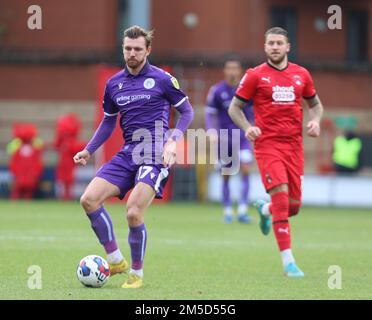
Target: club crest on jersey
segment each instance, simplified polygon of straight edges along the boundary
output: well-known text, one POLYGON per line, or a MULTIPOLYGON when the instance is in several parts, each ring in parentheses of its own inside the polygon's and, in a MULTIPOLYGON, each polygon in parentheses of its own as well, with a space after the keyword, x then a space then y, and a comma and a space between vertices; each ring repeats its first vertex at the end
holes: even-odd
POLYGON ((272 183, 272 179, 269 173, 266 173, 265 178, 268 184, 271 184, 272 183))
POLYGON ((221 94, 221 98, 225 100, 225 99, 229 99, 227 98, 229 97, 227 92, 225 91, 224 90, 221 94))
POLYGON ((171 81, 173 85, 176 89, 180 89, 180 86, 177 79, 174 77, 173 78, 172 76, 171 81))
POLYGON ((295 90, 293 86, 288 87, 275 85, 277 86, 272 87, 273 93, 272 92, 272 97, 275 102, 290 102, 295 101, 295 90))
POLYGON ((148 78, 144 81, 143 85, 145 89, 150 89, 154 87, 155 85, 155 80, 152 78, 148 78))
POLYGON ((300 86, 302 85, 302 81, 300 80, 302 80, 300 76, 298 75, 294 75, 293 79, 294 79, 296 85, 300 86))

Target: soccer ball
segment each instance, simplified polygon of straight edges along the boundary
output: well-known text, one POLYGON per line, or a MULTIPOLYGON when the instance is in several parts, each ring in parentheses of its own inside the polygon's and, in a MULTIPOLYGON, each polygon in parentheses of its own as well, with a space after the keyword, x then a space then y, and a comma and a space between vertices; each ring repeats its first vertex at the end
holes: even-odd
POLYGON ((103 286, 108 280, 110 276, 110 270, 107 261, 103 258, 97 255, 88 255, 81 260, 77 267, 76 271, 78 280, 85 286, 88 287, 98 288, 103 286))

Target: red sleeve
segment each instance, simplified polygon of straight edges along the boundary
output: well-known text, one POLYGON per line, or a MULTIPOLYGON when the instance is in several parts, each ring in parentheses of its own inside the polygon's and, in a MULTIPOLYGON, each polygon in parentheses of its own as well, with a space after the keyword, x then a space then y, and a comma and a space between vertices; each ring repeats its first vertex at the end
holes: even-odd
POLYGON ((308 99, 312 98, 316 95, 316 91, 313 82, 313 80, 308 70, 304 69, 305 87, 304 85, 303 94, 303 98, 308 99))
POLYGON ((250 100, 254 97, 256 89, 257 83, 257 76, 254 72, 253 69, 248 69, 245 74, 241 80, 237 90, 236 91, 236 97, 246 102, 250 100))

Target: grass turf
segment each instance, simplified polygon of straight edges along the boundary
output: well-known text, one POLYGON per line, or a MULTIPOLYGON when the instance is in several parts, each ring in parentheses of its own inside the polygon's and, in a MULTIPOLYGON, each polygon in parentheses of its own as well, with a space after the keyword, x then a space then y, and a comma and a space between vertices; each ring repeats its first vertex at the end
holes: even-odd
MULTIPOLYGON (((78 203, 49 201, 31 202, 25 201, 13 202, 2 200, 0 204, 0 238, 1 262, 0 299, 162 299, 327 299, 371 299, 372 233, 372 214, 366 209, 303 208, 299 216, 291 220, 293 250, 298 264, 306 275, 304 279, 289 279, 283 276, 281 263, 273 233, 266 237, 259 232, 257 215, 252 207, 251 211, 254 221, 253 225, 242 225, 236 222, 230 225, 222 224, 221 206, 214 204, 175 203, 164 205, 160 204, 152 205, 146 214, 148 238, 144 272, 144 287, 137 290, 127 290, 119 288, 126 279, 126 275, 116 275, 101 289, 84 288, 76 278, 75 271, 80 258, 89 254, 105 255, 78 203), (30 265, 39 265, 42 271, 42 290, 30 290, 27 285, 30 276, 27 272, 30 265), (342 289, 330 289, 327 285, 332 274, 327 271, 333 264, 342 268, 342 289)), ((126 257, 131 260, 127 240, 127 225, 123 213, 123 204, 108 204, 106 208, 111 212, 117 238, 126 257)))

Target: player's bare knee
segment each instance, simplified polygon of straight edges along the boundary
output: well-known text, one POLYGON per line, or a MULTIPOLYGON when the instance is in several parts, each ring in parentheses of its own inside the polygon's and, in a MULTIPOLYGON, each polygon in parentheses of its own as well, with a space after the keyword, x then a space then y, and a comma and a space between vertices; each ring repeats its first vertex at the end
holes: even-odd
POLYGON ((99 202, 93 197, 91 195, 87 194, 84 193, 81 197, 80 199, 80 203, 84 210, 89 213, 90 212, 97 210, 99 206, 99 202))
POLYGON ((249 174, 249 166, 248 166, 244 164, 242 164, 240 168, 240 172, 242 176, 248 176, 249 174))
POLYGON ((127 215, 127 219, 129 223, 129 224, 133 223, 137 221, 140 215, 141 210, 139 206, 136 203, 132 202, 133 203, 128 203, 126 207, 127 215))
POLYGON ((242 169, 241 171, 241 175, 244 176, 249 176, 249 170, 247 169, 242 169))
POLYGON ((228 182, 230 178, 230 176, 228 175, 223 175, 223 180, 226 182, 228 182))

